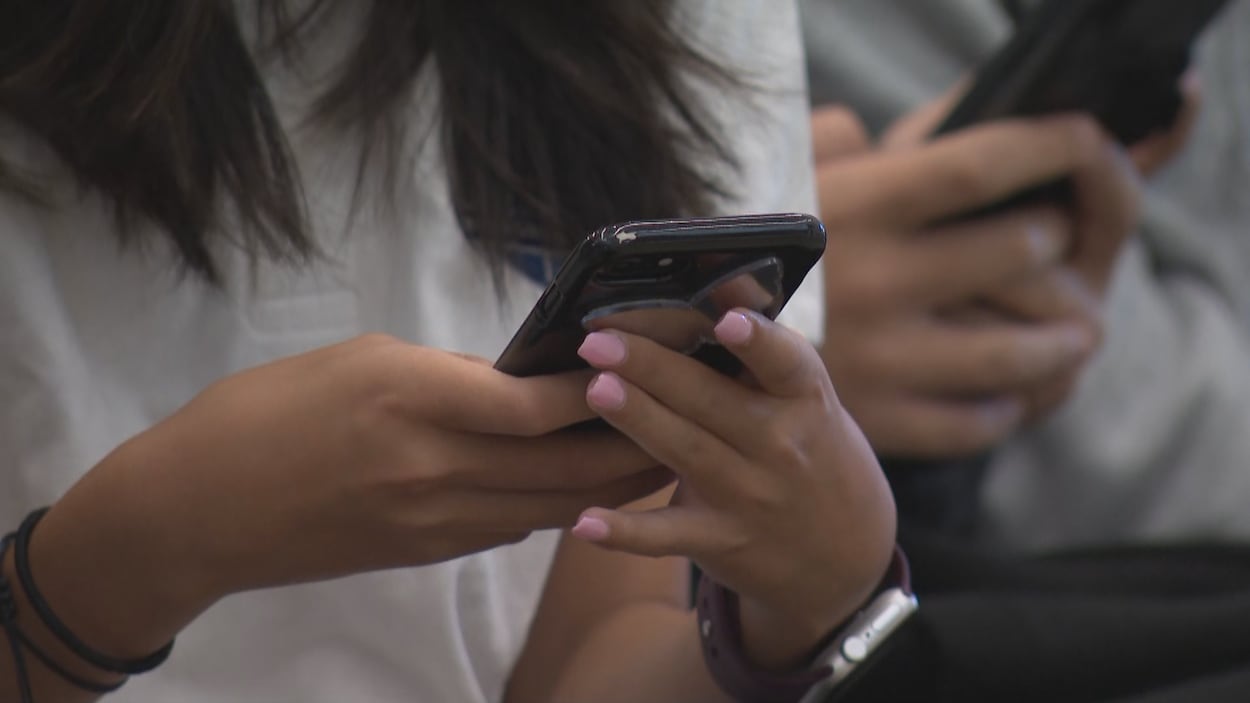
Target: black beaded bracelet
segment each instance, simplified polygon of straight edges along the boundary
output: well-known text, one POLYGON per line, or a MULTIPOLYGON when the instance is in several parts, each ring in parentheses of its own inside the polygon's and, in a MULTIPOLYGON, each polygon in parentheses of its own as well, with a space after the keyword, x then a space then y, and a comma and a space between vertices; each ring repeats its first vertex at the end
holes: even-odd
POLYGON ((172 651, 174 644, 172 640, 159 650, 145 657, 130 660, 120 659, 99 652, 82 641, 58 618, 40 592, 34 582, 29 559, 29 545, 34 528, 47 512, 48 507, 31 512, 21 524, 14 543, 15 551, 15 569, 27 600, 46 628, 51 632, 70 650, 84 661, 99 669, 113 673, 129 675, 145 673, 154 669, 164 663, 172 651))
POLYGON ((17 611, 15 598, 11 586, 3 572, 3 566, 9 546, 14 537, 12 533, 0 539, 0 627, 4 630, 14 663, 15 679, 21 703, 33 703, 33 697, 28 670, 26 664, 16 620, 17 611))

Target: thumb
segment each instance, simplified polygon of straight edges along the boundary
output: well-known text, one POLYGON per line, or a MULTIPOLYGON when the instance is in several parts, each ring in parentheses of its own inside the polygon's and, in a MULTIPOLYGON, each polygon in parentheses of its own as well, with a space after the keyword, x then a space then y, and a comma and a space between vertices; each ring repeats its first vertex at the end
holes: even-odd
POLYGON ((584 511, 571 531, 573 536, 611 550, 651 557, 674 556, 691 556, 708 550, 710 532, 705 526, 707 519, 689 508, 677 506, 671 506, 645 511, 633 512, 595 507, 584 511))
POLYGON ((1137 169, 1143 176, 1149 177, 1166 165, 1183 149, 1192 133, 1201 109, 1202 99, 1202 88, 1200 78, 1196 69, 1191 68, 1182 78, 1178 88, 1183 101, 1180 111, 1172 125, 1164 131, 1151 135, 1129 148, 1129 155, 1137 169))
POLYGON ((1088 166, 1076 170, 1072 177, 1077 195, 1076 205, 1080 232, 1072 258, 1071 266, 1089 282, 1099 294, 1105 290, 1125 240, 1132 235, 1138 224, 1141 210, 1139 176, 1126 153, 1108 141, 1100 158, 1094 158, 1088 166))
POLYGON ((941 95, 895 121, 886 131, 880 140, 883 149, 893 149, 917 145, 928 140, 967 91, 970 81, 964 77, 941 95))

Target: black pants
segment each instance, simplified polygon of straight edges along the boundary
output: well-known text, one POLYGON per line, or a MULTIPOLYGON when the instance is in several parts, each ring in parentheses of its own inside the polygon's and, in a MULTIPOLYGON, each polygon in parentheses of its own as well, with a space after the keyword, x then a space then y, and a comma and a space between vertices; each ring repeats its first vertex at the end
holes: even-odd
POLYGON ((1250 547, 1186 547, 1109 549, 1036 557, 992 553, 930 530, 904 530, 900 538, 912 562, 921 610, 869 667, 834 699, 851 703, 875 701, 939 703, 976 701, 1088 703, 1250 702, 1250 547))

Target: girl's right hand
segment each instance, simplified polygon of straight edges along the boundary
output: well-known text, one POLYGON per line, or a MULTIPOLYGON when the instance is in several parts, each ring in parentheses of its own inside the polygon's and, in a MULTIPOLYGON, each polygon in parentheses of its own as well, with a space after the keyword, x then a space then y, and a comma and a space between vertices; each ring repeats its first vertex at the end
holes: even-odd
POLYGON ((504 375, 483 362, 382 337, 366 337, 239 373, 211 386, 173 416, 124 444, 80 481, 51 510, 35 532, 31 552, 35 578, 58 614, 89 643, 121 657, 154 649, 215 600, 233 592, 393 567, 435 563, 522 539, 533 530, 571 525, 583 509, 595 505, 619 505, 652 493, 672 479, 628 439, 610 430, 561 429, 594 416, 584 400, 589 372, 521 379, 504 375))
MULTIPOLYGON (((1136 176, 1091 120, 1073 115, 1047 118, 1007 120, 970 128, 923 144, 893 142, 876 151, 838 156, 816 163, 822 214, 830 238, 824 261, 827 318, 822 353, 841 399, 879 453, 910 457, 959 457, 984 451, 1063 398, 1099 343, 1101 324, 1100 298, 1122 242, 1135 226, 1138 209, 1136 176), (1074 207, 1031 206, 969 219, 963 216, 1021 191, 1064 177, 1074 182, 1074 207), (1012 315, 983 315, 987 303, 1012 315)), ((853 144, 856 130, 841 128, 853 144)))

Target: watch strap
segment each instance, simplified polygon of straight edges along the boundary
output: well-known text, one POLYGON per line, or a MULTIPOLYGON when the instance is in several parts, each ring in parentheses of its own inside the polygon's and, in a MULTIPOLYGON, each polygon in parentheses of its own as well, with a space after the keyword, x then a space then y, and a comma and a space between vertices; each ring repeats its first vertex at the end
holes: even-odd
MULTIPOLYGON (((828 663, 799 670, 777 672, 761 669, 749 661, 743 651, 737 594, 704 575, 700 579, 696 603, 702 650, 709 671, 722 690, 741 703, 798 703, 814 686, 831 677, 833 669, 828 663)), ((910 569, 902 549, 896 546, 889 568, 873 597, 887 589, 898 588, 911 593, 910 569)), ((841 634, 844 624, 836 629, 816 648, 817 652, 841 634)))

